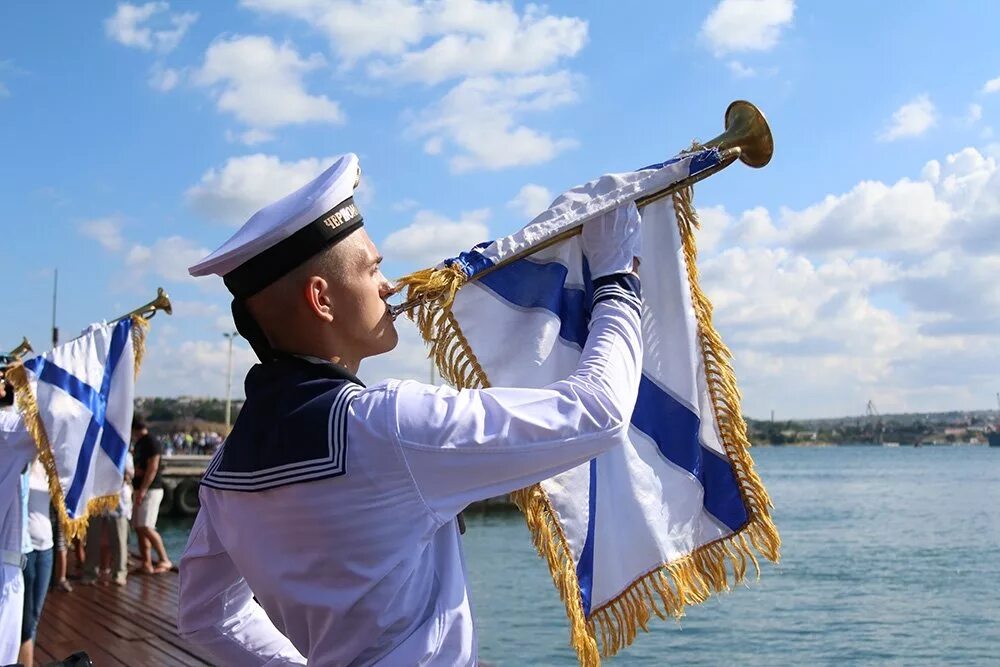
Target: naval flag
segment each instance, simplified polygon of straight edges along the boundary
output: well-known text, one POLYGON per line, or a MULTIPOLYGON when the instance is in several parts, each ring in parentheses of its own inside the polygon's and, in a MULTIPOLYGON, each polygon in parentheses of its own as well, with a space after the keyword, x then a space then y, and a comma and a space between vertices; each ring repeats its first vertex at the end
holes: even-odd
POLYGON ((495 386, 543 386, 565 377, 574 370, 587 336, 592 285, 579 238, 567 231, 637 199, 642 220, 643 374, 629 432, 629 444, 514 495, 566 606, 572 643, 582 664, 593 665, 631 643, 652 617, 680 617, 685 608, 735 584, 757 569, 757 553, 775 562, 780 540, 770 515, 770 501, 752 463, 729 353, 711 323, 711 305, 698 283, 695 238, 697 222, 690 189, 652 202, 647 196, 720 163, 720 152, 709 148, 632 172, 607 175, 565 193, 523 229, 404 279, 409 298, 426 297, 414 316, 444 378, 460 388, 495 386))
POLYGON ((123 481, 133 413, 134 382, 142 358, 147 321, 134 315, 109 324, 93 324, 77 338, 11 368, 7 376, 14 387, 17 405, 34 440, 48 475, 52 501, 69 537, 83 537, 89 516, 117 506, 123 481))

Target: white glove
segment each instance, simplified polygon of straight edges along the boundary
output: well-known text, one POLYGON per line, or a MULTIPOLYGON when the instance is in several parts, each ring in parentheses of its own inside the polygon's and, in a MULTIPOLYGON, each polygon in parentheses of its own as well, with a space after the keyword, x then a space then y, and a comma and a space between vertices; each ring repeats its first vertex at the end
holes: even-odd
POLYGON ((582 236, 583 251, 588 261, 592 278, 597 278, 616 273, 629 273, 633 271, 634 259, 641 259, 640 217, 635 202, 630 202, 585 223, 583 227, 582 236))

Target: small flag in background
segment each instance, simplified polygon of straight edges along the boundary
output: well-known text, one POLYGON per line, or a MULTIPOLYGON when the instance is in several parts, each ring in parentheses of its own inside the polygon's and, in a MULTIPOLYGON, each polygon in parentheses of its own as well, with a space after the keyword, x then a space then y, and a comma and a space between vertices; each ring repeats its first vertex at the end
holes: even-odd
POLYGON ((93 324, 77 338, 10 368, 7 376, 14 387, 17 405, 36 444, 49 478, 51 497, 68 537, 83 537, 89 515, 117 507, 123 480, 133 414, 134 383, 141 361, 148 321, 134 315, 110 324, 93 324))

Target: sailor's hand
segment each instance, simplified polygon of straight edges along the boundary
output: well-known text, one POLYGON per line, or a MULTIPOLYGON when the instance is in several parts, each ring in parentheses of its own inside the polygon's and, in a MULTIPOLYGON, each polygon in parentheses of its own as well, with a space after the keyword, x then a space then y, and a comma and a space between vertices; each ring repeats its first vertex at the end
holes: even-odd
POLYGON ((592 279, 616 273, 636 272, 641 255, 640 217, 634 202, 630 202, 589 221, 583 226, 582 237, 583 250, 589 263, 592 279))

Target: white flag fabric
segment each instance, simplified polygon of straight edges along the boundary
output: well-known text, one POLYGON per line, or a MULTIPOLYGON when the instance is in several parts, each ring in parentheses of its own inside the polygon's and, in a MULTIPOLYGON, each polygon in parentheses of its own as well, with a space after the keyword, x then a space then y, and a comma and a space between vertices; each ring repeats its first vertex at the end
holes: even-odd
MULTIPOLYGON (((626 447, 612 450, 585 464, 514 495, 567 606, 572 641, 582 664, 590 665, 628 645, 653 616, 680 616, 686 604, 698 602, 740 580, 757 565, 755 552, 775 561, 780 540, 770 517, 770 502, 752 464, 728 353, 711 324, 711 306, 698 286, 694 237, 695 215, 688 191, 641 206, 644 370, 626 447)), ((502 386, 543 386, 566 377, 575 368, 587 336, 592 285, 578 235, 544 247, 547 241, 612 209, 661 190, 720 162, 717 150, 703 150, 633 172, 605 176, 563 194, 543 213, 517 233, 479 246, 439 266, 404 279, 412 296, 428 296, 416 318, 443 377, 459 387, 502 386)))
POLYGON ((14 387, 17 405, 39 450, 39 456, 47 470, 52 500, 69 537, 83 536, 89 515, 117 506, 123 482, 133 414, 134 383, 141 359, 147 322, 135 316, 109 324, 93 324, 77 338, 11 368, 8 375, 14 387))

